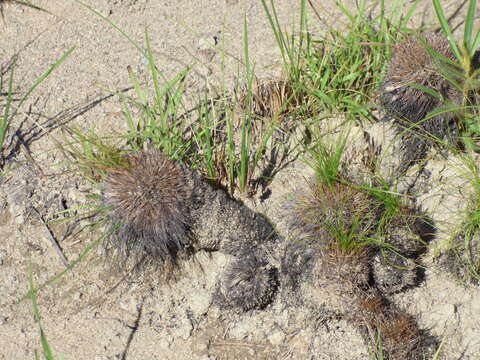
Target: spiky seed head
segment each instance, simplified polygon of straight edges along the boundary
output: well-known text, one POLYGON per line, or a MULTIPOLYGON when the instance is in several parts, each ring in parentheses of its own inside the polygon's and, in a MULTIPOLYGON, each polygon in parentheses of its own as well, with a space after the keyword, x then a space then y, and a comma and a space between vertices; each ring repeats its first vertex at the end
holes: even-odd
POLYGON ((132 153, 125 157, 124 166, 111 170, 104 184, 103 197, 104 204, 110 209, 109 215, 112 222, 117 228, 111 239, 112 244, 123 251, 127 255, 131 254, 140 258, 149 257, 161 260, 176 260, 178 251, 185 248, 189 242, 189 204, 192 192, 186 171, 180 164, 171 160, 159 151, 153 149, 132 153))
MULTIPOLYGON (((451 101, 455 104, 461 105, 462 95, 441 73, 441 60, 437 57, 430 54, 425 45, 419 38, 413 36, 394 46, 392 58, 383 85, 381 101, 387 112, 401 122, 420 123, 428 113, 443 104, 443 102, 422 90, 410 86, 410 84, 417 84, 436 91, 446 99, 451 101)), ((454 61, 456 58, 451 49, 448 40, 443 36, 430 31, 419 36, 429 47, 445 58, 454 61)), ((452 118, 454 114, 443 114, 421 124, 421 128, 436 136, 444 136, 450 124, 445 123, 452 118)))

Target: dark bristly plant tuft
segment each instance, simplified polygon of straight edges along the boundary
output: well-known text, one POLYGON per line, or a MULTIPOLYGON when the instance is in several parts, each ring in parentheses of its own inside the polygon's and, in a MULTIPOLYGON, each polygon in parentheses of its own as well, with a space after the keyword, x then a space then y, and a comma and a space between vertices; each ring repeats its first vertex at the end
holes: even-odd
POLYGON ((469 0, 463 37, 460 41, 455 40, 452 29, 448 23, 442 6, 439 0, 432 0, 435 11, 443 34, 430 32, 417 34, 396 45, 383 86, 382 104, 391 115, 396 118, 403 128, 402 137, 405 152, 403 169, 408 168, 410 163, 425 159, 430 145, 437 144, 456 151, 459 143, 468 150, 479 151, 480 128, 478 96, 480 68, 480 30, 474 34, 473 25, 477 4, 477 0, 469 0))
POLYGON ((175 266, 180 253, 188 248, 191 238, 189 231, 192 221, 190 217, 190 205, 193 197, 190 176, 181 164, 172 160, 158 150, 146 150, 132 153, 124 157, 124 166, 110 170, 103 186, 102 195, 104 205, 108 208, 112 226, 117 227, 110 241, 113 246, 122 252, 122 257, 138 256, 140 260, 148 256, 158 262, 170 262, 175 266))

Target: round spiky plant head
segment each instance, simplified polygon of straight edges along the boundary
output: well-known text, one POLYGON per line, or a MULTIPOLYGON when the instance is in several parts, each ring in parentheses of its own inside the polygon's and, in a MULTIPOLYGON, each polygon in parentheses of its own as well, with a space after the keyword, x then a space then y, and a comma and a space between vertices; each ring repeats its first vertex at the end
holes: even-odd
POLYGON ((229 265, 223 277, 223 279, 217 295, 219 304, 228 308, 236 307, 246 311, 254 309, 262 309, 272 302, 277 291, 278 285, 278 272, 265 261, 261 260, 254 254, 249 253, 245 253, 229 265))
POLYGON ((189 232, 189 204, 191 200, 192 191, 188 176, 184 168, 177 162, 173 161, 157 150, 146 150, 133 153, 126 156, 121 167, 111 170, 104 184, 103 195, 103 203, 109 210, 109 217, 114 228, 110 241, 114 248, 119 249, 127 257, 131 255, 138 259, 145 260, 149 259, 175 261, 179 251, 188 247, 190 239, 189 232))
POLYGON ((357 240, 368 236, 377 219, 378 206, 363 190, 345 183, 335 182, 329 185, 314 180, 308 182, 303 188, 291 196, 285 205, 284 209, 293 238, 309 243, 316 244, 321 247, 334 247, 338 246, 355 250, 357 240))
POLYGON ((381 337, 383 351, 388 359, 397 360, 414 360, 423 358, 428 350, 427 337, 422 333, 413 317, 399 310, 392 309, 378 316, 374 322, 374 326, 381 337))
POLYGON ((390 295, 398 293, 410 288, 417 286, 422 279, 423 275, 423 269, 413 260, 403 256, 391 250, 385 250, 380 253, 375 255, 372 262, 372 271, 374 280, 377 287, 386 295, 390 295))
MULTIPOLYGON (((392 57, 383 85, 381 100, 382 104, 389 114, 408 126, 414 123, 420 123, 429 112, 450 101, 457 105, 461 105, 462 99, 462 93, 449 82, 442 73, 443 64, 442 57, 452 61, 457 60, 450 47, 448 41, 444 36, 432 32, 428 32, 417 36, 410 37, 394 46, 392 57), (433 90, 441 95, 446 101, 440 100, 420 89, 410 86, 410 84, 417 84, 433 90), (429 48, 438 54, 432 54, 429 48)), ((421 123, 420 128, 436 136, 444 136, 448 130, 449 122, 453 117, 453 113, 439 115, 421 123)))
POLYGON ((454 276, 454 278, 458 280, 476 285, 480 285, 480 232, 476 229, 464 229, 457 234, 452 238, 450 246, 441 254, 440 261, 441 266, 454 276))

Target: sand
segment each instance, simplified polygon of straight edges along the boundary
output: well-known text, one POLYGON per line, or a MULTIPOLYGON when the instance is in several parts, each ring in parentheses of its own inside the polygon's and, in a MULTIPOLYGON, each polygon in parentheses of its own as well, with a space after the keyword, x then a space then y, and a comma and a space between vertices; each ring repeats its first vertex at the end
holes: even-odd
MULTIPOLYGON (((3 69, 15 59, 15 95, 23 94, 46 69, 70 49, 73 53, 31 95, 19 110, 7 140, 13 150, 7 164, 8 170, 0 182, 0 359, 32 359, 41 346, 30 300, 18 301, 28 290, 28 269, 31 262, 35 283, 42 283, 65 269, 50 241, 52 235, 58 240, 68 261, 72 262, 98 237, 98 233, 78 235, 68 221, 49 225, 50 234, 42 221, 62 217, 58 212, 87 204, 90 185, 57 165, 66 160, 56 146, 63 138, 60 128, 63 123, 84 130, 94 127, 102 134, 120 134, 126 127, 118 92, 133 93, 127 70, 129 66, 141 80, 147 76, 146 60, 136 47, 106 21, 75 1, 37 0, 37 4, 46 12, 11 3, 4 5, 4 21, 0 26, 0 63, 3 69)), ((369 359, 369 350, 355 326, 326 310, 303 307, 286 307, 283 300, 277 299, 265 309, 242 313, 221 309, 214 299, 221 273, 232 258, 220 252, 198 252, 195 262, 187 263, 185 274, 175 283, 165 285, 155 272, 125 277, 114 270, 97 247, 70 273, 40 291, 38 298, 44 331, 56 354, 63 354, 65 359, 186 359, 369 359)), ((258 77, 267 79, 281 75, 281 56, 259 0, 166 1, 144 0, 100 0, 85 2, 128 34, 134 42, 144 46, 147 32, 160 69, 169 79, 187 66, 193 67, 185 83, 192 101, 206 89, 215 94, 223 80, 231 89, 242 74, 242 36, 244 21, 248 23, 249 49, 258 77), (226 70, 222 72, 222 57, 226 70)), ((443 359, 479 359, 480 350, 480 290, 474 286, 466 287, 435 267, 434 261, 426 259, 425 280, 417 287, 392 297, 392 301, 417 319, 422 329, 428 330, 442 345, 443 359)), ((245 201, 247 206, 265 215, 281 229, 283 220, 278 215, 286 194, 309 174, 301 163, 295 163, 278 174, 270 185, 271 195, 266 201, 256 198, 245 201)), ((443 225, 439 231, 445 233, 450 225, 444 222, 445 215, 453 224, 456 218, 444 214, 455 203, 455 214, 461 213, 462 197, 441 199, 433 179, 431 185, 420 190, 419 200, 433 218, 443 225)), ((316 0, 321 20, 312 13, 309 17, 315 31, 321 32, 329 24, 342 27, 342 19, 332 3, 316 0)), ((277 1, 279 21, 288 28, 298 19, 299 2, 277 1)), ((434 180, 450 176, 455 162, 439 159, 428 164, 434 180)), ((432 17, 430 3, 419 4, 415 24, 432 17)), ((373 125, 364 130, 385 141, 390 130, 373 125)), ((451 175, 453 187, 466 188, 457 176, 451 175)), ((450 15, 456 8, 453 0, 447 11, 450 15)))

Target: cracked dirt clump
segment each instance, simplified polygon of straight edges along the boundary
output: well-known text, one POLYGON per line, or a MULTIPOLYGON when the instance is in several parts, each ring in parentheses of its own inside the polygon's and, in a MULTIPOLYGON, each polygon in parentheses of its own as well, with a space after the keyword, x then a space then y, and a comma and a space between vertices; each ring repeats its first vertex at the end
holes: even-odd
POLYGON ((224 191, 199 182, 195 184, 191 215, 193 220, 191 229, 195 239, 193 246, 196 251, 201 250, 212 252, 216 251, 229 255, 230 262, 220 276, 220 284, 215 295, 217 304, 224 308, 233 308, 237 310, 245 311, 264 308, 273 301, 278 287, 278 271, 269 256, 269 248, 278 245, 279 238, 274 228, 265 216, 252 210, 242 203, 231 198, 224 191))
POLYGON ((387 112, 402 129, 411 128, 412 130, 402 135, 402 146, 404 150, 401 170, 404 171, 417 162, 425 158, 432 143, 432 136, 441 139, 448 135, 454 136, 458 133, 454 112, 444 112, 425 120, 424 119, 429 112, 451 103, 460 106, 462 102, 462 92, 445 79, 441 72, 449 71, 441 56, 451 61, 456 61, 456 57, 450 48, 448 40, 443 36, 429 31, 420 35, 410 37, 394 46, 393 53, 381 91, 381 103, 387 112), (431 89, 441 95, 443 99, 439 99, 418 88, 410 85, 415 84, 431 89), (432 50, 439 54, 433 55, 432 50))
POLYGON ((191 206, 192 230, 196 240, 194 246, 198 250, 203 249, 209 251, 220 251, 226 254, 237 256, 241 253, 263 246, 267 242, 276 241, 277 237, 273 226, 265 216, 252 210, 242 203, 231 198, 223 190, 214 188, 200 179, 196 178, 194 186, 193 202, 191 206))
POLYGON ((108 213, 112 227, 113 234, 110 238, 110 243, 127 257, 133 255, 139 258, 147 257, 157 259, 161 261, 169 260, 176 261, 178 252, 190 246, 191 235, 189 229, 190 220, 189 210, 192 194, 192 189, 184 169, 180 164, 171 160, 157 150, 146 150, 127 155, 124 159, 124 163, 117 168, 111 170, 104 184, 103 193, 103 203, 108 209, 108 213))

